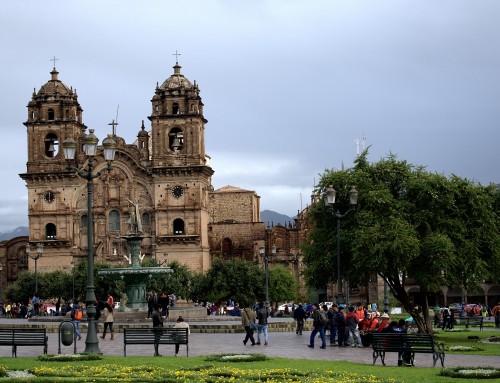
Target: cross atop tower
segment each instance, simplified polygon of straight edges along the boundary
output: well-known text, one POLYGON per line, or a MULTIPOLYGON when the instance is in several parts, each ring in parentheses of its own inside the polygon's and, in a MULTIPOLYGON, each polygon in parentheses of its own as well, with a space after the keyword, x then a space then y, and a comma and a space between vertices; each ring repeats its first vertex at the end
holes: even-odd
POLYGON ((114 137, 116 134, 116 127, 118 124, 118 122, 115 122, 114 118, 111 123, 109 123, 107 124, 112 126, 112 133, 114 137))
POLYGON ((177 52, 177 49, 176 52, 173 54, 171 54, 176 56, 176 64, 178 64, 178 56, 182 55, 181 54, 177 52))
POLYGON ((55 69, 56 65, 56 61, 60 60, 58 59, 54 56, 53 58, 48 61, 53 61, 53 66, 55 69))

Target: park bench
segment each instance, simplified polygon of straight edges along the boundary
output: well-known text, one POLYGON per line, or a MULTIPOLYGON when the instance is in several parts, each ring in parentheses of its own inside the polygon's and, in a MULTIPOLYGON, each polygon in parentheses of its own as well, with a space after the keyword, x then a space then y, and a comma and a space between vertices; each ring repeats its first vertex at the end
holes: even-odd
POLYGON ((171 344, 171 345, 182 344, 186 345, 186 355, 188 356, 188 328, 177 328, 167 327, 153 328, 147 327, 145 328, 124 328, 124 356, 126 356, 126 349, 127 345, 143 345, 150 344, 154 346, 154 355, 159 357, 158 350, 158 345, 171 344))
POLYGON ((461 322, 465 323, 465 328, 469 328, 469 326, 479 326, 479 330, 482 331, 483 329, 483 325, 484 317, 482 316, 468 316, 468 317, 461 319, 460 318, 461 322))
MULTIPOLYGON (((429 353, 433 354, 433 367, 435 367, 437 360, 440 359, 442 367, 444 367, 444 357, 445 359, 444 345, 435 342, 431 334, 390 333, 372 333, 373 362, 373 366, 379 356, 383 365, 385 366, 385 352, 397 352, 400 358, 404 355, 406 364, 414 366, 414 357, 416 353, 429 353)), ((404 365, 402 362, 400 365, 404 365)))
POLYGON ((36 328, 0 328, 0 346, 12 346, 12 357, 17 357, 17 346, 43 346, 43 353, 47 355, 48 341, 48 337, 46 333, 46 329, 36 328))

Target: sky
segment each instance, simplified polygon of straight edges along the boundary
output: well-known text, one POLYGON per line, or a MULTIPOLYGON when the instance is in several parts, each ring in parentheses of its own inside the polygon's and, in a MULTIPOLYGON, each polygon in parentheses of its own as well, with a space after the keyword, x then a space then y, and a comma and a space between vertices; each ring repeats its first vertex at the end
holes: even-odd
POLYGON ((372 163, 392 153, 409 162, 446 175, 455 174, 482 184, 499 183, 500 135, 500 1, 494 0, 262 0, 244 1, 214 0, 82 1, 25 0, 3 2, 0 17, 0 44, 3 58, 0 62, 0 131, 4 138, 0 158, 0 233, 27 225, 27 189, 19 174, 26 171, 26 106, 34 92, 49 80, 55 56, 60 80, 77 90, 79 102, 84 110, 83 121, 102 140, 110 131, 109 124, 119 109, 117 134, 132 144, 144 119, 147 125, 155 88, 172 74, 177 52, 182 74, 199 85, 204 105, 206 150, 215 173, 211 182, 216 189, 228 185, 256 191, 261 198, 261 208, 292 216, 309 204, 314 184, 325 170, 352 166, 363 137, 372 163))

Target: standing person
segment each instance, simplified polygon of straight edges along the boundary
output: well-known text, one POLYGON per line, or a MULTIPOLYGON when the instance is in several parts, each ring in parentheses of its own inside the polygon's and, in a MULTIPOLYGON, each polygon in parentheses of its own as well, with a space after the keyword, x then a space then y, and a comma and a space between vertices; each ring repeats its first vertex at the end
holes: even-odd
POLYGON ((252 347, 256 344, 253 334, 255 328, 256 314, 252 309, 248 303, 243 311, 241 316, 242 320, 242 324, 245 329, 246 333, 245 340, 244 338, 243 342, 245 346, 250 339, 252 347))
MULTIPOLYGON (((346 317, 346 324, 348 332, 348 343, 353 347, 363 347, 358 326, 359 320, 354 307, 350 305, 349 312, 346 317)), ((383 314, 386 315, 388 314, 383 314)))
MULTIPOLYGON (((314 339, 319 332, 322 342, 322 346, 319 348, 326 349, 326 340, 325 336, 324 323, 322 319, 320 310, 319 306, 316 302, 313 306, 312 318, 313 320, 313 329, 311 333, 308 347, 314 348, 314 339)), ((326 319, 326 313, 324 313, 325 317, 326 319)))
POLYGON ((161 306, 162 310, 161 312, 161 316, 165 319, 167 319, 169 315, 168 309, 169 307, 169 299, 165 291, 164 290, 158 300, 158 302, 161 306))
POLYGON ((80 322, 82 318, 83 314, 83 311, 81 305, 79 304, 77 299, 75 299, 75 300, 72 307, 71 314, 71 318, 74 326, 75 334, 74 333, 75 339, 81 340, 81 334, 79 328, 80 322))
POLYGON ((341 304, 340 306, 339 304, 339 310, 335 318, 335 323, 337 328, 337 332, 338 346, 341 347, 345 346, 346 325, 345 316, 345 306, 341 304))
POLYGON ((335 322, 335 317, 338 311, 338 307, 337 304, 333 303, 330 307, 327 313, 328 323, 330 331, 330 345, 331 347, 336 346, 335 340, 336 342, 337 328, 335 322))
POLYGON ((162 306, 158 303, 154 308, 152 315, 153 328, 154 328, 159 330, 155 330, 155 335, 156 341, 154 347, 155 347, 155 351, 154 356, 161 356, 158 351, 159 343, 158 341, 161 335, 160 328, 163 328, 163 319, 161 313, 162 306))
POLYGON ((450 311, 448 307, 445 307, 443 310, 442 315, 443 321, 442 326, 442 330, 444 330, 446 328, 448 328, 448 326, 450 315, 450 311))
POLYGON ((493 307, 492 312, 493 317, 494 315, 495 321, 495 326, 497 329, 500 328, 500 302, 498 302, 496 306, 493 307))
POLYGON ((258 322, 258 324, 257 345, 261 345, 260 339, 260 335, 262 331, 263 333, 264 341, 264 345, 268 346, 268 320, 269 314, 270 316, 269 310, 265 305, 264 303, 260 303, 256 314, 256 318, 258 322))
POLYGON ((34 312, 35 316, 39 316, 40 314, 40 299, 37 291, 33 295, 32 299, 32 303, 34 308, 34 312))
POLYGON ((302 304, 299 304, 297 308, 295 310, 293 316, 294 319, 297 323, 296 330, 296 334, 298 335, 302 335, 304 325, 304 321, 305 321, 307 316, 302 304))
POLYGON ((114 340, 114 334, 113 325, 114 321, 113 310, 114 312, 112 305, 111 307, 107 301, 104 308, 105 323, 104 321, 104 328, 102 336, 100 336, 100 338, 105 339, 106 333, 108 328, 109 328, 110 334, 110 340, 114 340))
POLYGON ((153 298, 153 294, 149 293, 151 294, 148 294, 147 301, 148 311, 147 318, 145 319, 149 319, 151 316, 154 309, 155 302, 154 302, 153 298))
MULTIPOLYGON (((188 330, 188 334, 190 334, 189 324, 186 322, 184 320, 182 316, 179 316, 174 327, 175 328, 187 328, 188 330)), ((177 343, 175 345, 175 357, 178 354, 180 345, 181 344, 177 343)))

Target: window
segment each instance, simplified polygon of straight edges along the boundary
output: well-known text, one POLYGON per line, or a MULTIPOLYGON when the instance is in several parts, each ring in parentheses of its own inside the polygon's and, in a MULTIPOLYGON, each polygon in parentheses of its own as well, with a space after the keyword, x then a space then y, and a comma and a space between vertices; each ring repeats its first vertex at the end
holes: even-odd
POLYGON ((222 255, 230 255, 232 252, 232 243, 231 239, 227 238, 224 238, 222 242, 221 251, 222 251, 222 255))
POLYGON ((51 107, 49 110, 48 108, 48 120, 50 121, 54 120, 54 111, 51 107))
POLYGON ((183 235, 184 233, 184 222, 183 220, 178 218, 179 219, 175 219, 173 223, 174 235, 183 235))
POLYGON ((183 138, 183 133, 181 129, 176 127, 176 128, 171 129, 170 133, 169 134, 169 146, 170 150, 174 151, 178 151, 182 149, 184 143, 183 138))
POLYGON ((57 239, 56 232, 56 226, 52 223, 48 223, 45 228, 46 238, 48 240, 53 240, 57 239))
POLYGON ((45 138, 44 142, 45 146, 45 154, 46 156, 51 158, 55 157, 58 153, 59 146, 59 143, 57 135, 53 133, 49 133, 45 138))
POLYGON ((179 104, 177 103, 173 103, 173 107, 172 105, 173 110, 173 114, 179 114, 179 104))
POLYGON ((146 212, 142 214, 142 224, 145 225, 150 225, 150 214, 146 212))
POLYGON ((86 215, 82 215, 80 219, 80 228, 86 228, 87 226, 88 220, 88 216, 85 214, 86 215))
POLYGON ((120 229, 120 214, 119 212, 115 210, 111 210, 109 214, 109 230, 112 231, 119 231, 120 229))

